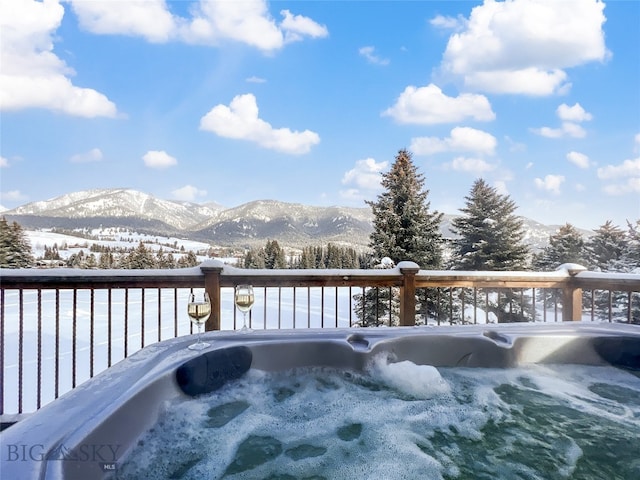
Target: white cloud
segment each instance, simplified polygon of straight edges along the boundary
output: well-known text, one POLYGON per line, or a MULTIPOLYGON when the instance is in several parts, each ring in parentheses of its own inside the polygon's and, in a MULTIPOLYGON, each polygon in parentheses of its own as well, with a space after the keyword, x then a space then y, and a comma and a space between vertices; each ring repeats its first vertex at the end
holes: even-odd
POLYGON ((382 178, 381 173, 388 168, 388 161, 377 162, 372 158, 367 158, 356 161, 355 166, 344 174, 341 183, 349 188, 340 191, 340 196, 345 200, 351 202, 358 202, 372 197, 382 190, 381 182, 382 178))
POLYGON ((267 122, 258 117, 259 112, 255 96, 251 94, 245 94, 234 97, 229 106, 220 104, 212 108, 205 116, 200 119, 200 130, 210 131, 222 137, 250 141, 256 143, 262 147, 291 154, 301 154, 308 153, 312 147, 320 142, 320 138, 318 134, 309 130, 300 131, 292 131, 288 128, 274 128, 267 122))
POLYGON ((608 165, 602 168, 598 168, 597 174, 600 179, 613 179, 623 177, 640 177, 640 156, 639 158, 626 160, 621 164, 617 165, 608 165))
POLYGON ((575 122, 591 121, 593 117, 592 114, 585 111, 583 107, 578 103, 574 104, 573 106, 569 106, 563 103, 564 104, 559 105, 556 111, 559 118, 564 121, 575 122))
POLYGON ((359 189, 374 190, 379 190, 381 187, 381 173, 389 166, 387 161, 377 162, 372 158, 365 159, 356 161, 354 168, 348 171, 343 175, 342 182, 343 185, 353 185, 359 189))
POLYGON ((556 114, 562 121, 560 128, 543 127, 530 130, 535 133, 548 138, 561 138, 565 137, 582 138, 586 137, 586 131, 578 122, 590 121, 593 117, 590 113, 586 112, 581 105, 577 103, 571 107, 563 103, 556 110, 556 114))
POLYGON ((182 187, 172 191, 171 193, 173 198, 177 200, 190 202, 195 201, 199 197, 204 197, 208 194, 206 190, 202 190, 190 185, 186 185, 182 187))
POLYGON ((639 133, 634 136, 635 147, 634 150, 636 151, 640 150, 640 133, 639 133))
POLYGON ((589 168, 590 164, 590 161, 587 155, 583 154, 579 152, 571 151, 566 156, 567 160, 579 167, 585 169, 589 168))
POLYGON ((0 156, 0 168, 5 168, 9 167, 9 160, 4 157, 0 156))
POLYGON ((565 179, 564 175, 557 175, 549 174, 544 177, 544 179, 536 178, 534 180, 535 185, 540 189, 550 191, 551 193, 558 194, 560 193, 560 188, 565 179))
POLYGON ((127 1, 94 0, 90 1, 82 0, 70 0, 74 12, 77 16, 81 27, 90 32, 97 34, 120 34, 134 36, 140 36, 151 42, 165 42, 173 36, 176 28, 176 21, 168 9, 164 0, 127 1))
POLYGON ((96 148, 89 150, 91 151, 76 154, 71 157, 70 161, 74 163, 83 163, 98 162, 103 160, 103 155, 100 149, 96 148))
POLYGON ((65 114, 89 118, 98 117, 117 117, 116 105, 103 94, 89 88, 76 87, 68 77, 75 73, 53 51, 53 36, 60 25, 64 14, 64 9, 58 0, 39 2, 30 0, 0 2, 0 29, 2 36, 0 43, 0 63, 2 67, 0 74, 0 110, 19 110, 29 108, 41 108, 60 112, 65 114))
POLYGON ((429 21, 432 26, 443 29, 458 31, 462 30, 466 25, 466 19, 460 15, 455 18, 448 16, 438 15, 429 21))
POLYGON ((366 46, 360 48, 358 52, 362 56, 370 63, 372 64, 384 66, 388 65, 390 63, 389 59, 383 58, 379 56, 375 53, 375 47, 371 46, 366 46))
POLYGON ((640 177, 633 177, 626 180, 628 181, 618 184, 611 184, 603 186, 603 191, 608 194, 612 196, 617 196, 624 195, 630 193, 640 193, 640 177))
POLYGON ((289 42, 302 40, 303 36, 308 36, 312 38, 323 38, 328 36, 328 30, 325 25, 321 25, 309 18, 301 15, 293 15, 290 11, 285 9, 279 13, 285 18, 281 22, 280 26, 285 33, 285 42, 289 42))
MULTIPOLYGON (((603 61, 608 57, 602 25, 605 21, 603 2, 596 0, 566 1, 548 0, 517 0, 501 2, 487 0, 481 5, 473 8, 468 20, 464 24, 464 30, 450 36, 442 63, 442 70, 452 75, 462 77, 465 86, 487 92, 535 95, 548 95, 566 92, 570 87, 565 69, 594 61, 603 61)), ((431 24, 455 27, 463 23, 436 17, 431 24)))
POLYGON ((429 155, 441 152, 451 151, 456 152, 474 152, 479 154, 494 155, 497 144, 496 138, 492 135, 484 131, 468 127, 455 127, 450 131, 450 136, 446 138, 430 137, 417 137, 412 139, 410 149, 415 155, 429 155))
POLYGON ((17 202, 25 202, 29 198, 18 190, 9 191, 0 193, 0 198, 2 201, 17 202))
POLYGON ((177 165, 177 160, 173 157, 164 151, 155 151, 151 150, 153 151, 149 151, 142 157, 145 165, 150 168, 162 169, 177 165))
POLYGON ((147 0, 143 2, 131 2, 104 0, 71 0, 73 9, 84 29, 97 34, 116 34, 139 36, 151 42, 166 42, 174 40, 190 43, 209 45, 217 45, 226 40, 241 42, 267 52, 282 48, 284 44, 301 40, 305 37, 318 38, 328 36, 327 28, 304 16, 291 14, 289 10, 280 11, 283 19, 279 24, 271 17, 266 0, 247 0, 239 1, 219 0, 194 2, 190 9, 190 18, 182 18, 171 13, 165 0, 147 0))
POLYGON ((398 98, 395 105, 384 111, 383 115, 390 116, 399 123, 412 124, 431 124, 459 122, 469 118, 479 121, 490 121, 495 119, 495 114, 492 110, 489 102, 486 96, 466 93, 452 98, 444 94, 441 89, 434 84, 424 87, 408 86, 398 98))
POLYGON ((267 80, 263 78, 255 76, 251 76, 246 79, 246 82, 251 83, 266 83, 267 80))
POLYGON ((569 122, 564 122, 560 128, 542 127, 538 129, 531 129, 531 131, 542 136, 549 138, 562 138, 568 136, 576 138, 584 138, 586 135, 586 131, 579 125, 569 122))
POLYGON ((483 159, 479 158, 457 157, 450 163, 445 164, 445 167, 457 171, 462 172, 473 173, 478 175, 495 169, 495 165, 490 164, 483 159))

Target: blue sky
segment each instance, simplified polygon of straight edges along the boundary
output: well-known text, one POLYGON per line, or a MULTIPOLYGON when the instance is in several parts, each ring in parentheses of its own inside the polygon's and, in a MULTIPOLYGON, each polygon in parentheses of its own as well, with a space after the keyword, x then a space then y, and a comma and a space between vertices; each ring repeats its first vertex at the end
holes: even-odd
POLYGON ((518 213, 542 222, 596 228, 609 219, 622 226, 640 216, 640 2, 585 0, 440 1, 178 1, 0 0, 0 176, 0 203, 5 209, 85 189, 127 187, 167 199, 218 203, 230 207, 261 198, 316 205, 364 206, 380 192, 380 172, 387 171, 399 149, 408 148, 425 180, 432 208, 447 213, 457 213, 476 178, 481 177, 517 202, 518 213))

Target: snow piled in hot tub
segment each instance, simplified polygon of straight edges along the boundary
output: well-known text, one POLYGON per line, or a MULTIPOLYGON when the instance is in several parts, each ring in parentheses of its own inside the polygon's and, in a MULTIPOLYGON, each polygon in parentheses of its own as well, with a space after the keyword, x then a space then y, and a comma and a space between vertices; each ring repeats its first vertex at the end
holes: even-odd
POLYGON ((139 478, 152 472, 155 478, 318 478, 451 479, 458 478, 527 479, 570 478, 578 473, 580 478, 601 480, 613 462, 621 478, 639 478, 640 464, 631 438, 640 438, 640 378, 613 368, 562 366, 509 369, 437 369, 408 362, 390 363, 384 357, 376 359, 365 374, 316 368, 274 373, 250 371, 245 377, 215 393, 192 400, 168 403, 161 420, 141 441, 130 457, 118 466, 118 478, 139 478))

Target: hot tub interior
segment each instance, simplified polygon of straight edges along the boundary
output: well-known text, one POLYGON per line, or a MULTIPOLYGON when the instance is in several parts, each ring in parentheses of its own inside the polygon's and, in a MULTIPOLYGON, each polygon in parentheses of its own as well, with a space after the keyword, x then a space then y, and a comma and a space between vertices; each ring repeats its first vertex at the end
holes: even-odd
MULTIPOLYGON (((629 438, 640 438, 640 329, 629 325, 514 325, 494 327, 366 329, 208 335, 212 348, 197 355, 185 349, 190 340, 175 339, 144 350, 7 431, 9 443, 22 433, 39 434, 50 459, 30 468, 44 470, 44 478, 136 478, 151 474, 155 478, 417 478, 568 478, 575 473, 581 478, 640 478, 640 462, 629 438), (79 455, 94 445, 93 455, 79 455), (33 421, 42 414, 35 431, 33 421), (96 456, 95 445, 104 446, 96 456)), ((17 469, 17 461, 3 464, 17 469)))

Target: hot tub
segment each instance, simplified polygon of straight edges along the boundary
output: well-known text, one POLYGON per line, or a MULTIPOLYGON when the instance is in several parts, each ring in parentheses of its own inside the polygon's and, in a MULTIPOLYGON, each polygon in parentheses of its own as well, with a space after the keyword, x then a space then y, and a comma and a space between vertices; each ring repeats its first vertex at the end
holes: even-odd
MULTIPOLYGON (((197 398, 208 398, 238 382, 246 382, 253 372, 297 372, 320 367, 335 372, 365 372, 377 358, 390 365, 430 366, 443 371, 486 372, 490 369, 512 369, 526 366, 565 365, 612 366, 629 373, 640 371, 640 327, 631 325, 582 323, 527 324, 359 329, 255 331, 247 334, 232 332, 211 332, 203 336, 212 346, 199 353, 185 348, 194 341, 192 337, 177 338, 149 346, 93 378, 0 434, 2 449, 2 478, 78 479, 119 478, 129 458, 161 418, 171 417, 171 407, 197 398)), ((299 446, 279 447, 289 453, 290 461, 304 463, 306 457, 316 455, 315 450, 305 444, 307 450, 299 446)), ((455 478, 460 467, 452 467, 434 478, 455 478)), ((189 478, 189 462, 172 478, 189 478)), ((422 394, 400 393, 404 400, 413 402, 422 394)), ((632 404, 631 418, 640 423, 640 402, 636 411, 632 404)), ((385 372, 394 393, 393 370, 385 372)), ((449 426, 437 431, 438 435, 461 428, 449 426)), ((419 371, 409 379, 415 384, 423 373, 419 371)), ((235 479, 234 470, 227 467, 226 475, 235 479)), ((432 444, 433 431, 423 443, 432 444)), ((156 478, 150 465, 149 478, 156 478)), ((438 400, 429 399, 433 405, 441 405, 438 400)), ((282 472, 280 478, 295 478, 282 472)), ((636 372, 628 378, 639 380, 636 372)), ((335 443, 346 441, 341 435, 335 443)))

